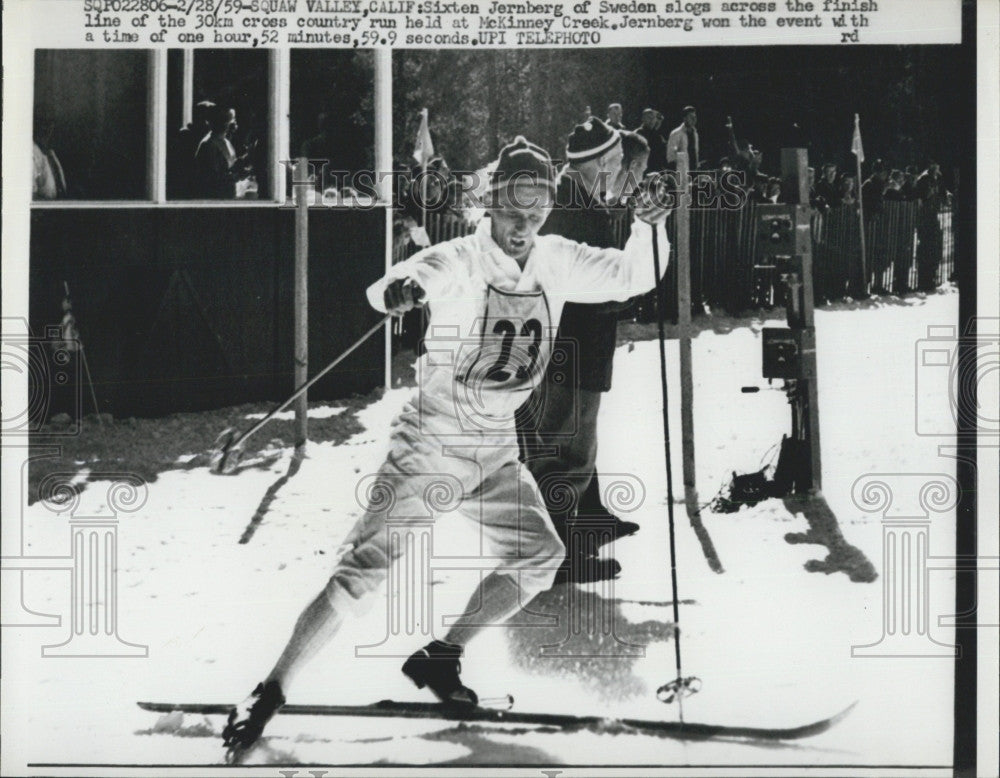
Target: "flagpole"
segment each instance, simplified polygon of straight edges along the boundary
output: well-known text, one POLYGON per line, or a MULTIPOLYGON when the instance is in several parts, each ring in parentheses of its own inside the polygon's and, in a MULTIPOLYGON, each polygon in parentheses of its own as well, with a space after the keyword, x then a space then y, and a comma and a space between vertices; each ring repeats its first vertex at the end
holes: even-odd
POLYGON ((866 247, 863 210, 861 162, 863 158, 863 152, 860 140, 860 129, 859 114, 855 113, 855 140, 852 144, 852 151, 856 158, 856 166, 858 186, 858 207, 861 257, 862 281, 862 293, 866 294, 868 289, 868 280, 866 256, 866 247))

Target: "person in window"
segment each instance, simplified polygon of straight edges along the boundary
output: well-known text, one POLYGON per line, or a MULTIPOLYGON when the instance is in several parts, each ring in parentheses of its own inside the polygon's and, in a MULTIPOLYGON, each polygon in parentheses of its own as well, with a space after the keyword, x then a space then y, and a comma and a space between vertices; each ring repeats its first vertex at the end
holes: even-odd
POLYGON ((169 155, 170 167, 168 174, 168 196, 172 198, 188 199, 196 196, 194 179, 195 175, 195 157, 201 141, 210 133, 210 117, 216 106, 214 102, 206 100, 198 103, 193 107, 192 120, 178 131, 173 139, 173 146, 169 155))
POLYGON ((51 144, 55 129, 55 121, 49 116, 42 114, 36 114, 33 124, 34 131, 33 154, 33 181, 32 190, 33 198, 37 200, 50 200, 66 198, 68 192, 65 174, 58 157, 51 144))
POLYGON ((216 103, 206 100, 196 104, 192 111, 192 120, 179 130, 174 137, 169 156, 170 166, 168 173, 168 197, 189 198, 194 197, 194 159, 201 141, 208 136, 210 129, 210 118, 216 103))
POLYGON ((215 105, 210 114, 210 133, 200 143, 195 155, 193 196, 202 199, 236 199, 236 182, 246 177, 246 155, 237 155, 227 135, 236 127, 236 114, 234 109, 215 105))

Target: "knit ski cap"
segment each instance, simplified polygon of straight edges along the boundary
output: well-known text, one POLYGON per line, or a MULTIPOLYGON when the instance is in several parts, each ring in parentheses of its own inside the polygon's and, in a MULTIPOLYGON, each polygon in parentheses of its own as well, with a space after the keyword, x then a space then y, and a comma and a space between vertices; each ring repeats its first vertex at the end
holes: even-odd
POLYGON ((618 131, 610 127, 598 118, 593 117, 584 123, 577 125, 569 136, 567 148, 567 158, 570 162, 581 163, 598 158, 620 142, 620 136, 618 131))
POLYGON ((493 192, 513 184, 521 183, 545 187, 554 193, 556 172, 549 154, 542 148, 528 141, 522 136, 517 136, 513 142, 507 145, 501 150, 496 166, 491 175, 490 188, 493 192))

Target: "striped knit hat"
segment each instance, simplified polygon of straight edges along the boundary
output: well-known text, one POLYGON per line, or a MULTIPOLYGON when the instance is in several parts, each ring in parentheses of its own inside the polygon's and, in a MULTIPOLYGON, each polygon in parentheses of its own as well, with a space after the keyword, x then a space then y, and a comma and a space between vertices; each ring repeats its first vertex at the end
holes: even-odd
POLYGON ((513 142, 504 147, 501 151, 495 168, 492 172, 490 182, 490 191, 495 192, 511 184, 521 183, 542 186, 554 192, 556 172, 549 155, 543 148, 529 142, 522 136, 517 136, 513 142))
POLYGON ((598 118, 593 117, 587 121, 575 127, 569 137, 567 148, 567 159, 573 163, 583 163, 600 157, 617 144, 621 140, 618 131, 610 127, 598 118))

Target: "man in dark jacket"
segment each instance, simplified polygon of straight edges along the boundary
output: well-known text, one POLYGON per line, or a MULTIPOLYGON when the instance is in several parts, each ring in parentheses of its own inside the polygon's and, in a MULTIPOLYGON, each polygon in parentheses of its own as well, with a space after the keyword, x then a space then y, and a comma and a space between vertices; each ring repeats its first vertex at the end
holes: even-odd
POLYGON ((873 215, 882 212, 886 185, 886 172, 885 167, 881 159, 877 159, 873 164, 871 175, 863 184, 861 190, 862 205, 866 215, 873 215))
POLYGON ((667 161, 666 140, 659 131, 662 120, 662 114, 652 108, 645 108, 642 113, 642 125, 634 131, 644 138, 649 146, 650 152, 647 169, 651 172, 658 172, 667 169, 667 161))
MULTIPOLYGON (((597 560, 598 538, 619 538, 638 532, 639 526, 610 515, 602 503, 596 469, 598 413, 602 394, 610 390, 620 304, 568 304, 564 308, 553 353, 544 382, 523 409, 520 427, 524 457, 545 501, 553 522, 567 548, 567 557, 554 582, 603 580, 617 575, 621 566, 614 560, 597 560), (577 538, 570 537, 576 519, 584 519, 588 532, 581 525, 577 538)), ((623 159, 621 134, 594 117, 573 129, 567 148, 567 162, 557 181, 556 204, 542 231, 601 248, 616 246, 612 220, 621 215, 604 205, 605 190, 617 180, 623 159)))

